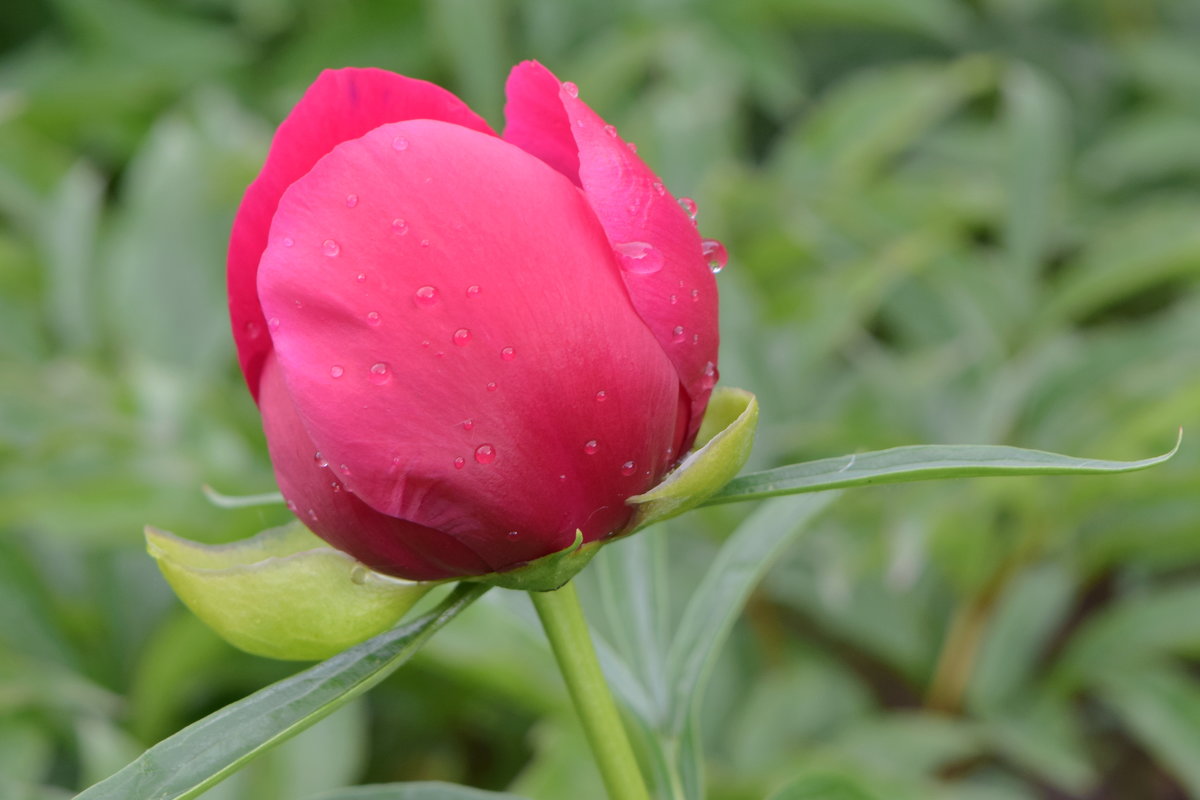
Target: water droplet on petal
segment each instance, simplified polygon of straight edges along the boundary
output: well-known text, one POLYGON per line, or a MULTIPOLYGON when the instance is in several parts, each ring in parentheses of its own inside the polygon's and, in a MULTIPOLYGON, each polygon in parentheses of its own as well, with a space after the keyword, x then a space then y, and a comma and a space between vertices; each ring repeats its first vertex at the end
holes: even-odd
POLYGON ((290 237, 284 237, 281 241, 282 246, 286 247, 290 247, 294 246, 294 240, 290 237))
POLYGON ((392 220, 391 225, 392 230, 395 234, 403 236, 408 233, 408 226, 404 219, 400 218, 396 218, 392 220))
POLYGON ((512 346, 501 348, 500 355, 501 359, 507 361, 512 361, 515 357, 515 350, 512 346))
POLYGON ((339 465, 338 469, 340 473, 344 476, 350 476, 351 471, 347 465, 344 463, 339 465))
POLYGON ((296 503, 292 500, 288 499, 286 502, 286 506, 288 510, 294 513, 297 511, 297 507, 296 503))
POLYGON ((460 470, 464 468, 466 463, 465 458, 461 457, 456 457, 453 461, 454 468, 460 470))
POLYGON ((346 198, 346 206, 349 208, 353 208, 357 206, 359 199, 356 194, 349 194, 346 198))
POLYGON ((369 577, 369 571, 364 565, 358 564, 352 568, 350 576, 351 581, 357 585, 362 585, 366 583, 369 577))
POLYGON ((700 385, 702 391, 710 389, 715 385, 719 378, 719 374, 713 362, 710 361, 706 363, 700 385))
POLYGON ((407 150, 409 145, 408 141, 404 137, 398 136, 392 140, 392 146, 394 150, 399 151, 407 150))
POLYGON ((430 246, 430 240, 428 239, 424 239, 420 240, 420 246, 424 248, 426 248, 430 246))
POLYGON ((472 419, 466 419, 462 421, 461 426, 464 430, 468 431, 472 430, 476 426, 472 419))
POLYGON ((702 253, 708 262, 710 270, 715 274, 719 273, 725 268, 728 258, 727 251, 721 242, 715 239, 703 239, 701 246, 702 253))
POLYGON ((606 390, 600 390, 596 392, 595 399, 598 402, 602 402, 606 401, 608 396, 606 390))
POLYGON ((328 461, 323 456, 319 450, 314 453, 314 461, 319 468, 326 468, 328 465, 328 461))
POLYGON ((690 295, 694 303, 699 300, 700 293, 699 289, 695 289, 695 288, 691 290, 690 295))
POLYGON ((689 197, 681 197, 677 199, 679 204, 691 220, 695 221, 698 215, 698 207, 695 201, 689 197))
POLYGON ((673 305, 678 303, 678 296, 674 294, 669 295, 669 302, 673 305))
POLYGON ((654 181, 652 185, 654 189, 659 196, 665 196, 666 190, 664 184, 660 181, 654 181))
POLYGON ((621 466, 620 471, 622 475, 629 476, 633 474, 636 470, 636 465, 634 461, 630 460, 625 462, 621 466))
POLYGON ((519 532, 515 530, 507 531, 507 537, 510 539, 515 539, 519 536, 519 532))
POLYGON ((308 516, 312 522, 318 522, 318 517, 314 509, 309 508, 307 512, 308 516))
POLYGON ((415 299, 418 305, 429 307, 437 303, 439 298, 438 290, 433 285, 425 285, 417 289, 415 293, 415 299))
POLYGON ((619 254, 621 267, 626 271, 639 274, 649 274, 662 270, 664 258, 661 252, 650 244, 641 241, 614 243, 614 250, 619 254))
POLYGON ((472 335, 469 329, 463 328, 459 328, 453 334, 452 339, 455 345, 460 346, 467 346, 472 340, 472 335))
POLYGON ((496 382, 488 382, 486 385, 486 390, 490 392, 494 392, 498 389, 496 382))
POLYGON ((481 444, 476 449, 474 453, 475 461, 481 464, 490 464, 496 459, 496 449, 490 444, 481 444))
POLYGON ((567 95, 573 98, 577 98, 579 93, 578 87, 574 82, 567 81, 562 84, 562 88, 567 95))
POLYGON ((627 147, 632 153, 637 154, 637 145, 631 141, 626 143, 627 147))
POLYGON ((277 317, 273 317, 268 320, 268 328, 272 331, 277 331, 280 327, 280 321, 277 317))
POLYGON ((344 376, 344 368, 340 365, 332 365, 330 368, 330 376, 335 379, 344 376))
POLYGON ((356 276, 356 281, 361 283, 366 281, 367 277, 365 273, 358 273, 356 276))
POLYGON ((470 298, 478 296, 480 292, 480 286, 476 285, 470 285, 466 290, 466 296, 470 298))
POLYGON ((391 378, 391 374, 388 365, 384 362, 377 362, 370 367, 368 375, 370 381, 376 385, 383 385, 389 382, 391 378))
POLYGON ((589 455, 593 455, 598 451, 599 447, 598 441, 593 439, 586 442, 584 446, 584 450, 585 454, 589 455))
POLYGON ((335 257, 339 255, 340 251, 340 246, 335 240, 327 239, 322 244, 322 251, 325 256, 330 257, 335 257))
POLYGON ((685 336, 683 326, 679 325, 674 328, 672 332, 673 336, 673 342, 678 343, 684 341, 685 336))
POLYGON ((367 312, 366 318, 369 323, 374 326, 378 326, 381 322, 381 318, 379 312, 375 311, 367 312))
POLYGON ((604 130, 607 135, 612 138, 616 138, 618 134, 617 128, 614 125, 608 124, 604 126, 604 130))

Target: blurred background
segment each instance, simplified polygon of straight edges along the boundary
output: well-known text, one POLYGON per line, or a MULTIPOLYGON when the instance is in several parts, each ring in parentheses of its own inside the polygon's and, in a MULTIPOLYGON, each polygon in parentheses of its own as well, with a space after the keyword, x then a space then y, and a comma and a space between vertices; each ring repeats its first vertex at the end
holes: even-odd
MULTIPOLYGON (((300 668, 235 652, 178 605, 143 549, 146 522, 207 542, 237 539, 287 518, 280 506, 225 511, 205 501, 202 484, 237 495, 275 490, 257 417, 235 364, 224 304, 224 246, 237 201, 263 160, 272 130, 322 67, 380 66, 446 85, 501 128, 504 76, 518 59, 539 58, 629 138, 675 193, 697 199, 701 231, 724 240, 732 257, 723 275, 723 381, 756 391, 764 414, 752 468, 913 443, 1003 443, 1102 458, 1139 458, 1168 450, 1181 423, 1193 439, 1169 465, 1129 476, 958 481, 850 491, 828 508, 770 572, 723 652, 701 710, 708 793, 713 800, 756 800, 805 775, 808 799, 1088 800, 1200 798, 1200 357, 1200 4, 1192 0, 570 0, 26 0, 0 14, 0 797, 35 800, 69 797, 191 721, 300 668)), ((437 778, 549 800, 598 798, 596 775, 524 596, 497 591, 439 635, 419 658, 370 694, 204 795, 211 800, 283 800, 354 783, 437 778)), ((670 565, 661 590, 669 599, 693 584, 750 506, 720 506, 646 532, 670 565)), ((605 600, 590 573, 583 584, 589 616, 601 617, 605 600)))

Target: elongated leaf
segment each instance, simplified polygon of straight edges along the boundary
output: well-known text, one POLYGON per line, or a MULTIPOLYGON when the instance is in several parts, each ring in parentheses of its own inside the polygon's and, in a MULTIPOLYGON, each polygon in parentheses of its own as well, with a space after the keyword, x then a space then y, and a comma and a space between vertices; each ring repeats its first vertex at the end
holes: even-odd
POLYGON ((412 782, 361 786, 341 789, 323 793, 309 798, 306 800, 525 800, 518 795, 486 791, 463 786, 440 782, 412 782))
POLYGON ((693 595, 682 619, 668 655, 667 672, 672 693, 667 729, 669 733, 677 737, 681 735, 707 673, 752 590, 789 543, 805 527, 806 523, 832 501, 833 496, 821 498, 796 498, 767 503, 744 522, 724 544, 693 595))
POLYGON ((1079 458, 1042 451, 995 445, 928 445, 908 446, 801 463, 745 475, 735 479, 703 504, 713 505, 779 495, 821 491, 858 486, 937 479, 993 476, 1095 474, 1132 472, 1163 463, 1175 455, 1182 441, 1182 428, 1175 446, 1162 455, 1136 461, 1115 461, 1079 458))
POLYGON ((116 774, 79 794, 75 800, 182 800, 195 796, 220 781, 262 751, 307 728, 373 686, 403 664, 435 632, 488 590, 485 585, 461 584, 439 607, 409 624, 384 633, 300 673, 265 688, 206 717, 156 745, 116 774))

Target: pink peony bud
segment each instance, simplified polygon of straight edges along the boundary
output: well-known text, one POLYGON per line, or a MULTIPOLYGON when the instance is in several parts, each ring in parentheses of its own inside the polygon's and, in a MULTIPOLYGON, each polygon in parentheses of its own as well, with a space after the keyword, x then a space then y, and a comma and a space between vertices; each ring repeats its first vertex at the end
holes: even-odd
POLYGON ((619 135, 542 65, 526 61, 508 78, 507 130, 502 138, 452 94, 428 83, 373 69, 345 69, 323 73, 277 131, 264 170, 246 192, 233 227, 228 266, 231 318, 242 370, 259 405, 279 485, 293 512, 320 537, 378 571, 418 581, 505 571, 570 546, 579 529, 588 543, 626 531, 634 515, 626 499, 652 488, 692 444, 714 383, 718 341, 716 288, 705 247, 689 215, 619 135))

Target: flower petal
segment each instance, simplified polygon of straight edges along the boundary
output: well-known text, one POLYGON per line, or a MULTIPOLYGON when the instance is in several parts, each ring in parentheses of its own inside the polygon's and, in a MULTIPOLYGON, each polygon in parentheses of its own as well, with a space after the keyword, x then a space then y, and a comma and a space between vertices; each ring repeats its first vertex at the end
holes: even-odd
POLYGON ((253 396, 257 398, 259 374, 271 345, 256 291, 256 271, 266 243, 271 220, 283 192, 337 144, 358 137, 384 123, 423 118, 443 120, 490 134, 491 128, 454 95, 433 84, 377 69, 343 69, 323 71, 278 129, 265 164, 258 178, 247 189, 234 222, 228 254, 228 279, 231 323, 243 373, 253 396))
POLYGON ((577 188, 536 158, 500 140, 446 123, 420 120, 386 125, 336 148, 282 196, 259 273, 259 290, 290 396, 306 429, 346 487, 376 510, 451 534, 499 570, 563 549, 581 528, 588 542, 618 530, 630 520, 625 498, 649 488, 673 460, 679 384, 673 367, 632 306, 604 234, 577 188), (343 200, 351 192, 359 199, 352 209, 343 200))
POLYGON ((699 427, 707 399, 716 380, 716 365, 719 340, 716 284, 693 221, 656 176, 610 126, 578 98, 578 90, 558 79, 540 63, 529 61, 516 66, 508 79, 505 139, 534 154, 581 186, 622 266, 622 276, 635 308, 673 363, 690 400, 691 415, 685 447, 689 445, 699 427))
POLYGON ((410 522, 378 513, 346 489, 337 472, 321 454, 303 426, 286 386, 275 355, 269 354, 263 365, 260 399, 264 428, 277 481, 289 507, 308 528, 334 547, 346 552, 376 571, 413 580, 433 580, 488 572, 492 567, 472 550, 447 534, 410 522))

